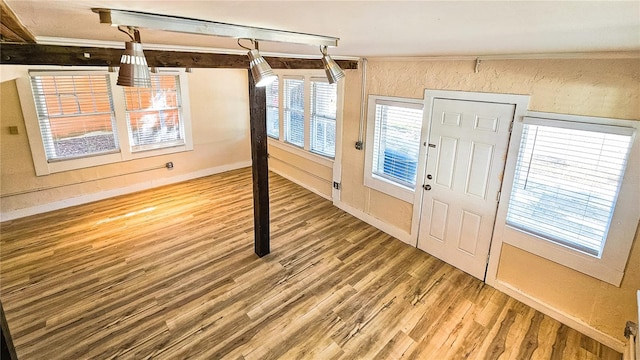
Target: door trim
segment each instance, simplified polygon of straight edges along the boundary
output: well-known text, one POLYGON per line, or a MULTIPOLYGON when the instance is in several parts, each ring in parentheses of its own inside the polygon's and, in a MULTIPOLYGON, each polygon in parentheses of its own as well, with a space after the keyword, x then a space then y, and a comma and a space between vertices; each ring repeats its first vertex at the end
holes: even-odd
MULTIPOLYGON (((428 141, 430 133, 433 104, 436 99, 443 99, 508 104, 515 105, 513 122, 521 122, 527 111, 530 95, 489 93, 425 89, 424 95, 423 120, 423 124, 421 136, 421 148, 418 161, 419 166, 418 168, 417 179, 424 180, 426 167, 425 164, 428 146, 428 141)), ((497 276, 498 265, 503 243, 499 240, 494 242, 492 237, 489 253, 489 258, 488 267, 485 276, 485 282, 492 286, 496 283, 497 276)), ((411 226, 411 238, 416 247, 418 243, 418 236, 424 191, 416 191, 413 203, 413 210, 411 226)), ((507 149, 511 150, 511 138, 507 149)), ((421 189, 421 184, 417 184, 416 188, 421 189)), ((495 223, 494 225, 494 235, 495 233, 495 223)))

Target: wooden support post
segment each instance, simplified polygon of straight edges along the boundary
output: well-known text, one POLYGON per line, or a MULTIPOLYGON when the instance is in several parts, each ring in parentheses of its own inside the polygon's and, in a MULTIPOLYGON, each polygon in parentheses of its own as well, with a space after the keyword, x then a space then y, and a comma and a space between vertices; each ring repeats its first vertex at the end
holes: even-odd
POLYGON ((263 87, 256 87, 250 69, 248 73, 249 85, 250 123, 253 185, 254 219, 254 244, 255 252, 260 258, 270 253, 270 238, 269 195, 267 145, 266 120, 266 89, 263 87))
POLYGON ((1 359, 13 360, 17 360, 17 355, 15 349, 5 316, 2 304, 0 301, 0 335, 1 339, 0 356, 1 359))

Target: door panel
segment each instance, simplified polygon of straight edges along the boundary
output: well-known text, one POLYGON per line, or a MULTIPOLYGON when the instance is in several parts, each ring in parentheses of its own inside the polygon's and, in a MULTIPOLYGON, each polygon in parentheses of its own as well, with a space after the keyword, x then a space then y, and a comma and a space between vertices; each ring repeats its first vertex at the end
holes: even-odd
POLYGON ((424 184, 430 185, 430 190, 424 190, 418 240, 419 248, 479 278, 484 280, 487 256, 489 251, 497 205, 497 195, 501 185, 501 180, 509 138, 509 131, 515 109, 515 105, 441 99, 436 99, 433 105, 429 144, 435 144, 435 148, 428 147, 426 174, 431 176, 424 179, 424 184))

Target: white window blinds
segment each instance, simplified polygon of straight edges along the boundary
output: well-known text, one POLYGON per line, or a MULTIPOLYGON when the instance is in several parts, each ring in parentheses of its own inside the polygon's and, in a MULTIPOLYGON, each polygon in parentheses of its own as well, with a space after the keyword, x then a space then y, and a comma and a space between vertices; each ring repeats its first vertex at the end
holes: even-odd
POLYGON ((119 151, 119 147, 109 79, 107 74, 93 74, 81 75, 41 75, 31 76, 32 89, 40 128, 46 156, 48 162, 91 156, 119 151))
POLYGON ((285 141, 300 147, 304 147, 304 80, 300 79, 291 79, 285 78, 283 82, 284 105, 285 137, 285 141))
POLYGON ((266 117, 267 135, 274 138, 279 139, 279 80, 277 79, 270 84, 270 85, 266 87, 266 117))
POLYGON ((517 162, 507 217, 507 224, 549 240, 600 258, 605 243, 631 144, 633 129, 620 127, 588 124, 530 118, 526 118, 517 162))
POLYGON ((337 91, 337 84, 330 84, 325 80, 311 80, 311 107, 310 140, 311 138, 310 150, 321 155, 331 157, 335 157, 336 127, 337 91))
POLYGON ((423 112, 421 104, 394 102, 381 100, 377 100, 375 111, 375 126, 373 143, 372 170, 373 174, 411 189, 415 187, 420 144, 420 138, 423 112))
POLYGON ((129 129, 131 148, 132 152, 185 145, 184 128, 182 118, 182 105, 179 86, 179 80, 177 75, 160 75, 152 74, 151 78, 152 88, 139 88, 125 87, 126 118, 129 129))

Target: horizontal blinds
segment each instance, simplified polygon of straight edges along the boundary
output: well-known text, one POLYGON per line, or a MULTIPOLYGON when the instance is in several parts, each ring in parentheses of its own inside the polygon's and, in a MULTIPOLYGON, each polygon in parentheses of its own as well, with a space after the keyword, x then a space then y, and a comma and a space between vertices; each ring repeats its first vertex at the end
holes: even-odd
POLYGON ((162 75, 152 74, 151 78, 152 88, 144 88, 124 87, 126 114, 132 151, 139 151, 174 146, 184 145, 184 127, 182 122, 181 101, 178 75, 162 75))
POLYGON ((279 136, 279 81, 275 79, 270 85, 266 87, 266 109, 267 113, 266 115, 267 135, 277 139, 279 136))
POLYGON ((559 126, 525 124, 518 157, 507 218, 508 224, 586 253, 599 257, 606 238, 631 144, 631 135, 626 131, 620 134, 619 128, 599 125, 599 131, 589 131, 568 126, 566 122, 557 122, 559 126))
POLYGON ((329 84, 327 81, 311 81, 311 113, 310 140, 311 138, 310 150, 317 153, 330 157, 335 157, 336 127, 337 95, 337 84, 329 84))
POLYGON ((422 121, 422 109, 414 104, 392 103, 386 102, 376 102, 372 170, 374 174, 411 188, 415 187, 422 121))
POLYGON ((304 147, 304 80, 293 79, 285 78, 283 82, 284 106, 285 136, 285 140, 290 143, 300 147, 304 147))
POLYGON ((119 147, 109 79, 107 74, 87 74, 78 75, 32 75, 31 79, 33 94, 47 160, 52 161, 69 159, 90 156, 118 151, 119 147))

